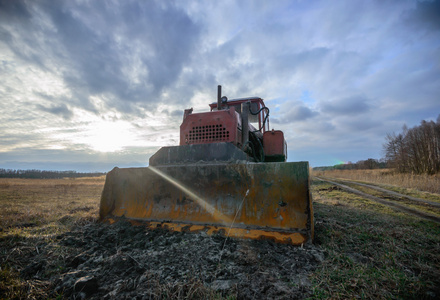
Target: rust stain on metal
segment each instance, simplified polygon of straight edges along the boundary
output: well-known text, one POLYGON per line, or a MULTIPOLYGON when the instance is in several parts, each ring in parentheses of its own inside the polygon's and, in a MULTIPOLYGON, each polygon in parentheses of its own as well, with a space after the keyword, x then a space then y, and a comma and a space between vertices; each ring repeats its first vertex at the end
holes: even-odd
POLYGON ((313 238, 313 213, 308 180, 308 163, 253 163, 243 164, 190 165, 157 168, 176 182, 170 183, 149 168, 115 169, 108 174, 101 201, 100 218, 123 216, 130 219, 171 224, 174 229, 191 225, 196 226, 210 226, 209 234, 230 227, 233 219, 237 215, 229 236, 249 238, 271 238, 281 242, 289 241, 293 244, 300 244, 313 238), (249 194, 240 208, 243 197, 249 188, 249 194), (271 182, 270 186, 264 182, 271 182))

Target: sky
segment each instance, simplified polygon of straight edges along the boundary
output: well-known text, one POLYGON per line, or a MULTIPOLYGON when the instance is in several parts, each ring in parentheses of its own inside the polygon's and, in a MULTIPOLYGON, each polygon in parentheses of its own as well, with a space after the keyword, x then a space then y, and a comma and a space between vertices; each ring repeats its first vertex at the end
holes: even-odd
POLYGON ((284 132, 288 148, 288 161, 309 161, 312 167, 384 157, 383 144, 387 133, 401 132, 403 125, 416 126, 423 120, 436 120, 440 115, 440 1, 381 0, 239 1, 104 1, 96 0, 42 1, 0 0, 0 168, 11 169, 73 170, 81 172, 108 171, 115 167, 147 167, 149 157, 161 147, 179 145, 179 131, 184 109, 193 107, 195 112, 209 111, 208 104, 216 101, 218 84, 222 85, 224 94, 230 99, 252 96, 262 97, 270 110, 270 127, 284 132))

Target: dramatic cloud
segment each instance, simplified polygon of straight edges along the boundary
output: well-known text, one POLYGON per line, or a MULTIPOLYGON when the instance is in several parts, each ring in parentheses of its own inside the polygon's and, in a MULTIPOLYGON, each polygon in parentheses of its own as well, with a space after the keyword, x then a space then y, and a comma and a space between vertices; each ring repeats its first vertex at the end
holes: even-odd
POLYGON ((440 87, 440 1, 329 1, 206 1, 52 1, 0 0, 0 167, 26 167, 75 169, 108 170, 113 165, 145 165, 149 157, 161 146, 178 144, 179 128, 184 109, 193 107, 195 112, 207 111, 209 103, 216 100, 216 86, 221 83, 225 95, 232 98, 260 95, 271 110, 271 124, 285 132, 291 160, 309 160, 313 166, 331 164, 335 161, 354 161, 382 155, 381 147, 387 132, 399 131, 403 124, 416 125, 423 119, 435 120, 440 113, 439 91, 440 87))
POLYGON ((370 107, 368 104, 368 99, 361 96, 354 96, 341 99, 337 99, 329 102, 325 101, 321 104, 321 110, 329 114, 336 115, 355 115, 362 114, 369 111, 370 107))
POLYGON ((58 105, 53 105, 50 107, 46 107, 42 105, 38 104, 36 105, 37 109, 39 109, 46 112, 53 113, 51 114, 62 116, 63 118, 68 120, 68 119, 72 118, 73 114, 71 110, 63 103, 58 105))
POLYGON ((282 112, 280 111, 276 114, 281 115, 281 119, 276 118, 272 118, 273 122, 274 123, 278 125, 287 124, 297 122, 304 121, 318 115, 318 113, 305 106, 301 103, 297 103, 296 105, 292 103, 293 104, 291 107, 287 107, 287 105, 284 105, 285 107, 282 112))

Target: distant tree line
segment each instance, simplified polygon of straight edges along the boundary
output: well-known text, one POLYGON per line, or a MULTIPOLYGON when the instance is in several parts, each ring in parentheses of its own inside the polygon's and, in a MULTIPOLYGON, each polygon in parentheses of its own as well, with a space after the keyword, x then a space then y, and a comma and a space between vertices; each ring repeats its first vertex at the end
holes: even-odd
POLYGON ((371 169, 386 168, 388 167, 387 162, 383 161, 385 160, 379 160, 370 158, 366 160, 361 160, 355 163, 348 162, 348 163, 331 166, 317 167, 313 168, 313 170, 321 171, 330 170, 356 170, 371 169))
POLYGON ((386 141, 383 146, 386 160, 390 166, 401 172, 405 173, 409 172, 417 174, 434 174, 440 172, 440 114, 436 122, 432 121, 422 121, 420 125, 409 129, 404 125, 403 132, 398 134, 387 134, 386 141))
POLYGON ((96 177, 101 176, 107 174, 100 172, 82 173, 74 171, 54 171, 34 170, 36 169, 28 170, 22 170, 4 169, 0 168, 0 178, 19 178, 42 179, 53 179, 68 178, 91 177, 96 177))

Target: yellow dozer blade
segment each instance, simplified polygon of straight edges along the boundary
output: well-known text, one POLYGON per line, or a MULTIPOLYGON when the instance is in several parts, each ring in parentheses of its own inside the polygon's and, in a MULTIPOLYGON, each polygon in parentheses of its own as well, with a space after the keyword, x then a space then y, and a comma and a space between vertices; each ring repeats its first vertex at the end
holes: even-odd
POLYGON ((308 162, 283 162, 279 163, 219 163, 159 166, 144 168, 114 168, 107 176, 100 204, 100 218, 111 222, 123 217, 136 221, 143 221, 151 227, 163 227, 177 231, 196 231, 205 230, 208 234, 219 233, 226 236, 257 239, 272 239, 278 242, 300 245, 313 239, 313 214, 312 201, 309 188, 309 169, 308 162))

